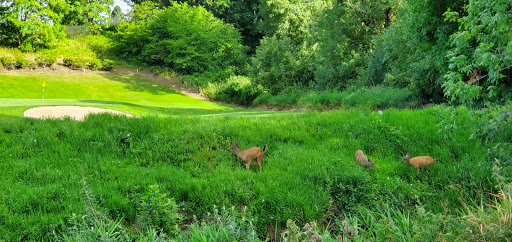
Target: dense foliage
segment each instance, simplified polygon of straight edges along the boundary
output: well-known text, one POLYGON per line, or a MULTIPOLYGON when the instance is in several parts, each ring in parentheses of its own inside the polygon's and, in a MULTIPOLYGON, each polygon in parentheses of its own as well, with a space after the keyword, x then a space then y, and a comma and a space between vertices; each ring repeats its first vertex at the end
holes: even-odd
POLYGON ((114 48, 119 55, 133 62, 143 63, 150 66, 157 66, 170 69, 184 75, 205 75, 209 77, 207 81, 216 81, 228 77, 239 69, 244 61, 244 49, 241 43, 240 33, 231 25, 224 23, 202 7, 190 6, 186 4, 175 4, 163 10, 159 11, 150 19, 121 24, 118 28, 118 32, 114 38, 116 44, 114 48))
MULTIPOLYGON (((251 0, 247 1, 165 0, 126 0, 133 8, 125 17, 119 7, 109 10, 112 0, 84 1, 80 0, 58 1, 27 0, 2 3, 0 7, 0 45, 28 51, 54 47, 65 38, 64 25, 88 24, 93 33, 102 33, 109 38, 113 48, 110 57, 127 61, 138 68, 144 66, 160 74, 168 73, 185 75, 183 80, 190 86, 206 90, 208 85, 224 85, 231 75, 246 75, 255 87, 259 85, 272 95, 280 95, 300 89, 304 91, 342 91, 348 88, 379 86, 409 89, 420 103, 438 103, 446 101, 461 103, 480 101, 502 102, 510 98, 512 55, 511 43, 512 5, 509 1, 476 0, 468 2, 463 0, 432 0, 424 1, 412 0, 346 1, 324 0, 251 0), (106 28, 109 22, 114 22, 119 28, 106 28)), ((230 98, 238 102, 251 103, 253 98, 230 98)))
POLYGON ((108 7, 114 2, 111 0, 26 0, 22 1, 2 1, 0 4, 0 45, 13 48, 18 48, 24 51, 32 51, 37 49, 54 47, 59 41, 65 39, 64 29, 66 25, 73 24, 87 24, 93 29, 98 29, 100 24, 108 23, 109 18, 106 17, 109 12, 108 7))
POLYGON ((494 100, 501 99, 510 100, 512 96, 511 90, 512 84, 512 33, 512 2, 504 0, 500 1, 482 0, 478 1, 471 1, 465 6, 464 11, 456 10, 452 12, 446 12, 447 20, 459 22, 459 29, 450 36, 453 48, 449 53, 450 61, 450 70, 446 76, 447 81, 443 84, 445 93, 451 100, 470 101, 475 99, 494 100))

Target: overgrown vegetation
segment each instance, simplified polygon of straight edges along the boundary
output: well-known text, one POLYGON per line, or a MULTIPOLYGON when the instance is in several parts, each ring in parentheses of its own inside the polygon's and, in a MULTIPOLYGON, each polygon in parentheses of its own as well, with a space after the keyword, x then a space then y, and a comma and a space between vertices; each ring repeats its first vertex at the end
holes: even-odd
MULTIPOLYGON (((32 6, 28 2, 3 4, 0 11, 6 13, 0 21, 3 34, 0 38, 0 44, 26 51, 52 50, 66 42, 63 25, 86 25, 89 33, 101 36, 89 38, 104 41, 99 46, 91 42, 88 47, 103 59, 113 59, 122 63, 126 62, 138 68, 147 68, 161 75, 182 75, 185 86, 202 89, 211 98, 248 105, 259 95, 290 95, 298 89, 302 92, 343 92, 354 87, 408 88, 419 105, 449 101, 456 104, 483 101, 502 103, 510 98, 510 71, 512 64, 511 32, 510 2, 485 0, 469 2, 457 0, 445 1, 390 0, 374 1, 361 0, 346 2, 327 0, 206 1, 127 1, 135 4, 126 17, 121 16, 119 8, 111 14, 118 26, 110 29, 106 10, 111 0, 97 0, 89 5, 77 0, 73 6, 66 2, 46 3, 32 6), (245 75, 252 84, 247 92, 229 91, 233 79, 245 75), (44 17, 49 20, 36 23, 32 20, 22 21, 18 12, 44 17)), ((94 58, 61 52, 56 55, 66 60, 67 65, 76 69, 108 70, 112 67, 94 58)), ((32 63, 21 60, 1 65, 7 69, 42 66, 28 58, 32 63)), ((70 52, 89 52, 68 42, 70 52)), ((14 55, 15 59, 24 55, 14 55)))
MULTIPOLYGON (((154 230, 157 235, 176 236, 169 228, 162 230, 163 223, 179 210, 182 218, 193 216, 205 219, 214 206, 235 207, 240 213, 245 205, 257 235, 261 238, 282 232, 289 218, 302 225, 315 220, 320 228, 327 228, 328 221, 340 220, 340 229, 344 221, 369 238, 385 236, 416 238, 439 235, 423 233, 422 227, 411 227, 414 221, 441 231, 446 239, 467 238, 466 223, 457 219, 460 212, 475 201, 491 203, 499 190, 498 184, 509 184, 509 177, 501 181, 491 179, 495 162, 485 151, 495 143, 482 144, 479 139, 467 139, 477 131, 475 122, 484 122, 488 116, 479 118, 464 108, 445 108, 440 106, 416 111, 385 110, 382 114, 356 110, 339 112, 294 114, 252 118, 219 115, 202 117, 177 116, 164 119, 147 117, 134 119, 104 115, 90 117, 85 122, 18 119, 0 124, 3 166, 1 217, 3 239, 47 237, 54 231, 67 231, 66 221, 76 214, 79 218, 87 213, 79 196, 83 189, 81 170, 97 202, 96 210, 110 219, 110 226, 117 224, 138 228, 135 233, 128 231, 128 237, 154 230), (255 165, 248 173, 237 158, 225 150, 235 140, 243 147, 268 145, 261 174, 255 165), (418 171, 400 160, 408 150, 418 155, 428 154, 438 159, 438 163, 429 169, 418 171), (378 159, 373 173, 357 165, 353 159, 355 149, 363 149, 372 158, 378 159), (381 228, 399 221, 410 223, 404 227, 392 227, 375 234, 368 228, 381 228)), ((195 229, 212 234, 229 228, 199 223, 195 229)), ((499 161, 503 170, 510 169, 508 163, 499 161)), ((244 220, 236 219, 238 226, 248 226, 244 220)), ((196 226, 189 221, 174 224, 196 226)), ((334 234, 339 234, 341 230, 327 229, 334 234)), ((250 227, 239 227, 245 231, 251 231, 250 227)))
POLYGON ((498 241, 512 238, 512 159, 512 109, 511 99, 512 61, 512 2, 504 0, 427 0, 336 1, 332 0, 280 0, 208 1, 127 0, 135 5, 125 17, 118 6, 109 14, 112 0, 37 1, 37 0, 0 2, 0 69, 8 71, 65 67, 82 71, 112 70, 117 64, 152 70, 155 74, 176 76, 186 87, 194 87, 215 100, 294 111, 342 109, 334 112, 268 112, 236 109, 232 106, 194 101, 169 88, 138 76, 109 74, 67 75, 0 74, 0 173, 0 240, 99 240, 204 241, 305 240, 498 241), (70 104, 109 107, 141 115, 139 119, 105 115, 91 116, 84 121, 20 119, 25 109, 43 104, 48 105, 70 104), (249 173, 232 153, 225 151, 234 140, 244 148, 267 145, 262 173, 254 166, 249 173), (408 152, 437 158, 435 166, 417 171, 400 160, 408 152), (377 162, 372 172, 354 162, 354 151, 360 149, 377 162), (429 106, 444 102, 465 106, 429 106), (412 111, 408 107, 427 107, 412 111), (110 28, 111 16, 116 25, 110 28))

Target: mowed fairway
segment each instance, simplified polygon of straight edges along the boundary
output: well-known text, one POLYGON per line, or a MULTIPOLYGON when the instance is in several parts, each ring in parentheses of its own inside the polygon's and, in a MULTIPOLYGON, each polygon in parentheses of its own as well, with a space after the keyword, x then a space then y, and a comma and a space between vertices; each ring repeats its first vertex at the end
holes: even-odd
POLYGON ((39 106, 73 105, 106 108, 129 113, 139 116, 145 116, 149 115, 158 116, 187 114, 188 115, 227 114, 240 112, 246 114, 263 114, 252 110, 243 110, 231 105, 213 103, 191 97, 169 87, 139 75, 99 74, 91 74, 73 73, 69 74, 33 73, 0 73, 0 115, 21 116, 26 109, 39 106))

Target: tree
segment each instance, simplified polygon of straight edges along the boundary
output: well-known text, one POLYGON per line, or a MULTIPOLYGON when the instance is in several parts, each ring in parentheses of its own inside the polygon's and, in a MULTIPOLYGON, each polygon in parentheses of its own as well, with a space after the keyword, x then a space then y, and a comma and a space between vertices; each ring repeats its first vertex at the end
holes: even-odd
POLYGON ((82 25, 86 24, 91 29, 95 32, 98 32, 101 25, 108 25, 110 18, 110 9, 109 7, 113 4, 113 0, 66 0, 69 5, 69 9, 68 13, 64 17, 62 23, 66 25, 82 25))
MULTIPOLYGON (((128 57, 135 57, 137 61, 153 66, 158 66, 171 69, 183 75, 208 75, 211 81, 229 77, 238 67, 242 66, 245 60, 244 49, 241 43, 241 35, 231 24, 227 24, 215 17, 203 7, 175 3, 171 6, 158 11, 156 15, 152 15, 148 18, 143 18, 143 11, 133 15, 137 19, 142 20, 119 25, 119 34, 115 36, 116 49, 120 55, 128 57), (130 53, 125 55, 126 51, 130 53)), ((135 7, 136 13, 139 8, 135 7)))
POLYGON ((396 8, 397 2, 390 0, 358 0, 354 1, 345 1, 337 3, 334 6, 327 8, 321 12, 313 23, 311 29, 312 36, 309 41, 313 43, 318 43, 318 49, 315 62, 315 80, 317 88, 322 89, 342 89, 353 83, 359 78, 360 73, 367 65, 369 54, 374 50, 374 44, 372 41, 375 36, 381 33, 391 20, 393 14, 392 10, 396 8))
POLYGON ((111 14, 111 16, 113 23, 118 24, 123 21, 124 21, 124 13, 123 13, 121 8, 117 5, 116 5, 113 10, 111 14))
POLYGON ((453 101, 462 102, 467 102, 477 99, 483 95, 486 99, 495 100, 503 98, 509 101, 512 94, 512 41, 512 2, 505 0, 474 0, 465 5, 464 11, 454 9, 445 13, 446 20, 460 23, 458 31, 449 36, 453 47, 448 53, 450 60, 450 69, 446 76, 446 81, 443 85, 445 95, 453 101))
POLYGON ((375 38, 375 44, 376 48, 373 52, 366 72, 367 76, 366 83, 383 83, 391 86, 408 87, 424 102, 443 102, 443 92, 442 85, 445 80, 444 75, 448 69, 448 59, 445 55, 450 48, 449 36, 457 30, 457 24, 445 22, 443 14, 448 8, 462 10, 465 0, 405 0, 399 9, 397 21, 393 23, 380 35, 375 38))
POLYGON ((64 27, 61 23, 62 16, 65 14, 69 6, 65 0, 20 0, 16 1, 3 1, 0 5, 0 44, 4 46, 15 48, 19 48, 26 51, 31 51, 35 49, 49 47, 55 44, 59 40, 64 38, 64 27))

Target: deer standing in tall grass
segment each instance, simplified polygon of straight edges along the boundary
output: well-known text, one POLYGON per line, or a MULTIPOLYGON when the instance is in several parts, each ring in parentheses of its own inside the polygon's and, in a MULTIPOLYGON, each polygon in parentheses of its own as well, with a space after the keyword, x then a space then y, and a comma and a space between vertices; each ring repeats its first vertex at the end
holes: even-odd
POLYGON ((241 151, 238 147, 238 143, 237 142, 233 142, 233 146, 227 150, 234 152, 240 159, 246 163, 246 170, 250 170, 250 165, 253 160, 256 160, 259 166, 260 170, 261 173, 262 170, 262 160, 264 156, 265 148, 266 150, 267 145, 264 146, 263 151, 261 148, 257 147, 253 147, 246 150, 241 151))
POLYGON ((376 161, 375 159, 372 163, 366 156, 365 156, 362 150, 357 150, 355 153, 355 161, 359 163, 364 166, 366 166, 370 168, 370 170, 373 170, 374 165, 376 161))
POLYGON ((411 165, 414 166, 417 170, 424 167, 434 164, 436 161, 436 160, 429 156, 419 156, 411 158, 411 152, 408 152, 404 158, 403 157, 402 164, 403 162, 407 162, 411 165))

